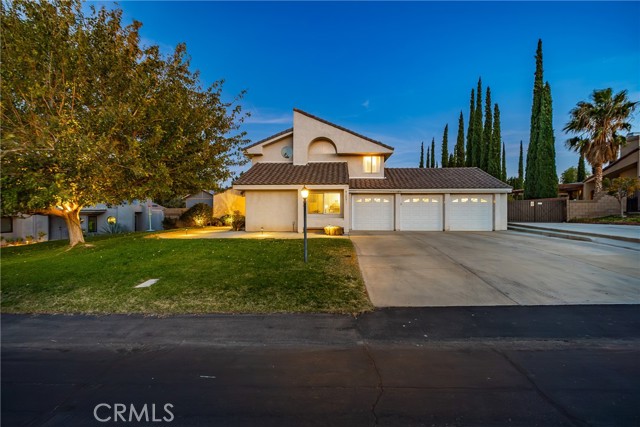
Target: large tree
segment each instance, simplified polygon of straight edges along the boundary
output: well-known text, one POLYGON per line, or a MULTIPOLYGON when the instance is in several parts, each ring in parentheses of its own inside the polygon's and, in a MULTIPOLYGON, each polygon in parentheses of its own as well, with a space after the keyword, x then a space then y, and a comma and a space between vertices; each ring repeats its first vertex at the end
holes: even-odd
POLYGON ((420 157, 419 164, 419 168, 424 168, 424 142, 422 142, 421 145, 420 157))
POLYGON ((470 104, 470 109, 468 126, 467 133, 466 147, 465 166, 469 167, 473 166, 473 146, 474 128, 475 114, 474 109, 475 96, 474 89, 471 89, 470 104))
POLYGON ((518 170, 517 185, 516 189, 523 189, 524 187, 524 169, 523 148, 523 143, 521 139, 520 144, 519 155, 518 170))
POLYGON ((557 197, 557 174, 555 166, 555 143, 552 124, 552 102, 550 84, 544 82, 543 75, 542 41, 539 39, 536 54, 536 68, 534 76, 534 82, 529 145, 527 152, 526 171, 526 178, 524 188, 524 196, 528 199, 557 197))
POLYGON ((480 152, 480 163, 479 167, 485 171, 489 171, 489 157, 491 153, 492 137, 492 131, 493 125, 492 116, 491 93, 490 87, 487 86, 485 102, 485 120, 480 152))
POLYGON ((465 167, 465 148, 464 123, 463 114, 461 110, 459 118, 459 124, 458 129, 457 140, 454 153, 455 164, 450 165, 450 167, 465 167))
POLYGON ((500 153, 502 146, 500 116, 500 111, 497 102, 494 106, 493 121, 493 126, 490 139, 488 143, 487 164, 488 167, 487 172, 493 176, 500 179, 502 174, 500 159, 500 153))
POLYGON ((476 103, 474 111, 473 137, 472 148, 472 157, 473 161, 471 166, 480 167, 481 161, 481 149, 483 130, 482 117, 483 119, 482 110, 482 82, 480 77, 478 82, 476 94, 476 103))
POLYGON ((578 163, 577 172, 577 177, 576 175, 577 182, 583 182, 586 178, 586 169, 584 157, 581 153, 580 158, 578 163))
POLYGON ((441 164, 443 168, 449 167, 448 166, 449 155, 448 146, 448 124, 446 124, 444 129, 442 142, 441 153, 441 164))
POLYGON ((560 180, 562 184, 566 184, 573 183, 577 182, 577 168, 574 166, 572 166, 568 168, 561 174, 560 180))
POLYGON ((171 55, 163 56, 157 46, 143 47, 140 41, 140 22, 122 25, 122 11, 90 8, 87 13, 79 0, 58 0, 35 2, 24 0, 2 2, 1 19, 1 81, 2 157, 1 162, 2 214, 42 214, 62 217, 68 226, 71 246, 84 241, 78 214, 83 207, 100 203, 117 204, 135 199, 167 198, 205 188, 213 188, 233 175, 229 169, 242 161, 239 149, 245 138, 237 129, 243 118, 237 98, 228 103, 222 99, 222 80, 207 88, 201 88, 198 72, 191 72, 185 45, 179 44, 171 55))
POLYGON ((500 179, 504 182, 506 182, 507 176, 506 155, 506 148, 504 142, 502 145, 502 155, 501 160, 502 158, 501 170, 501 174, 500 179))
POLYGON ((430 166, 431 168, 435 168, 436 167, 435 156, 435 138, 432 138, 431 148, 430 159, 430 166))
POLYGON ((619 134, 620 131, 631 131, 631 125, 629 120, 638 103, 630 101, 627 97, 627 91, 623 90, 614 95, 611 88, 600 90, 594 90, 590 97, 592 102, 581 101, 570 113, 571 118, 564 128, 565 132, 577 134, 577 136, 570 139, 566 143, 568 147, 580 153, 593 167, 595 178, 595 193, 602 192, 603 164, 617 160, 619 150, 626 142, 625 136, 619 134))

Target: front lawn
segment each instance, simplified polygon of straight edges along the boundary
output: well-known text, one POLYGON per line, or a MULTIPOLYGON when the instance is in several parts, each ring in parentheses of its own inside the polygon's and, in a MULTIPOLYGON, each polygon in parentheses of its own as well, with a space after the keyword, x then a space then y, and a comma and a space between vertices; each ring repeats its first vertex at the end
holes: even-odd
POLYGON ((589 218, 573 219, 568 222, 581 223, 607 224, 626 225, 640 225, 640 215, 636 215, 628 216, 623 218, 618 215, 613 216, 608 216, 597 218, 589 218))
POLYGON ((198 240, 181 240, 148 238, 138 235, 90 238, 86 241, 94 247, 81 246, 68 250, 67 241, 60 241, 1 249, 1 306, 4 313, 149 313, 158 314, 236 312, 256 313, 279 312, 322 312, 357 313, 373 308, 367 297, 352 243, 346 239, 309 239, 309 264, 302 262, 303 240, 202 239, 198 240), (161 279, 149 288, 133 288, 148 279, 161 279))

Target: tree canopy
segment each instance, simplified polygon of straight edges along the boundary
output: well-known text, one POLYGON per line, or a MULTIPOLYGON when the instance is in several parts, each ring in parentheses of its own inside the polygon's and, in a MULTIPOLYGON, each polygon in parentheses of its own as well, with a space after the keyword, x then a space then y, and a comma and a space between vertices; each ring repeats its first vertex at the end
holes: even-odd
POLYGON ((628 120, 639 102, 633 102, 628 99, 626 89, 614 95, 611 88, 600 90, 594 90, 590 97, 592 102, 581 101, 570 113, 571 118, 564 128, 565 132, 578 134, 566 142, 567 147, 578 152, 593 166, 595 178, 595 193, 601 192, 603 188, 603 177, 602 172, 603 164, 616 160, 620 147, 626 143, 626 138, 618 132, 631 130, 631 125, 628 120))
POLYGON ((123 25, 122 11, 92 8, 85 14, 80 0, 31 2, 23 0, 2 3, 1 22, 2 61, 1 78, 2 157, 1 161, 2 215, 38 213, 61 216, 68 223, 71 245, 83 241, 79 223, 79 212, 82 207, 102 203, 115 204, 135 199, 167 198, 205 188, 216 189, 220 183, 232 177, 231 168, 243 162, 239 148, 245 141, 239 126, 244 117, 238 102, 242 93, 228 101, 223 100, 221 79, 204 89, 198 72, 191 71, 186 46, 180 43, 170 55, 163 55, 158 46, 143 46, 139 36, 140 22, 123 25))

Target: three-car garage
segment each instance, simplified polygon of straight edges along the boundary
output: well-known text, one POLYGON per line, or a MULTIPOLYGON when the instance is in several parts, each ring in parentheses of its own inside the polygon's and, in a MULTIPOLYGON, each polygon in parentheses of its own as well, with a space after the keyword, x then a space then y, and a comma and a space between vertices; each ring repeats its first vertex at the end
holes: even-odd
POLYGON ((407 194, 402 193, 392 194, 365 194, 352 194, 352 229, 366 231, 388 231, 392 230, 407 231, 494 231, 494 194, 407 194))

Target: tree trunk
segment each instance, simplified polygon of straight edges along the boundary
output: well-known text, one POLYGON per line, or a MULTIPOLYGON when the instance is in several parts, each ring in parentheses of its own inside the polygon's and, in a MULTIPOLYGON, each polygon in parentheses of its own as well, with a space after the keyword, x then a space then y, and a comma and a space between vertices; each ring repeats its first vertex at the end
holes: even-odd
POLYGON ((594 193, 595 194, 596 194, 600 193, 603 189, 603 168, 602 163, 601 163, 594 165, 595 186, 594 193))
POLYGON ((620 210, 621 218, 623 218, 625 217, 624 212, 624 208, 626 204, 626 199, 625 197, 621 197, 619 200, 620 206, 620 210))
POLYGON ((68 230, 70 244, 71 248, 79 243, 83 243, 85 242, 82 230, 79 216, 80 208, 77 208, 72 210, 64 212, 63 217, 67 226, 68 230))

